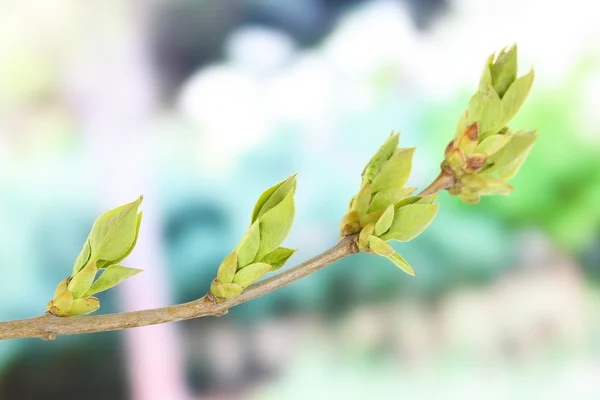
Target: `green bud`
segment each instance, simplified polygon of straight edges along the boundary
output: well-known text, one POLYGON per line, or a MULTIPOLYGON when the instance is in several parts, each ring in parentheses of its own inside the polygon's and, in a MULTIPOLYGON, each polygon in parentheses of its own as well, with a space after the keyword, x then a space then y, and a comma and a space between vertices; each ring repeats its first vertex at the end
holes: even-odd
POLYGON ((282 247, 279 247, 268 254, 260 260, 261 263, 265 263, 271 265, 271 273, 283 267, 288 260, 294 255, 297 250, 290 249, 282 247))
POLYGON ((385 210, 389 205, 393 205, 415 192, 417 190, 414 188, 395 188, 387 191, 376 193, 373 197, 369 206, 369 213, 377 211, 385 210))
POLYGON ((243 288, 245 288, 256 281, 263 277, 267 273, 271 270, 271 265, 263 263, 256 263, 248 266, 242 269, 236 273, 234 277, 233 282, 239 284, 243 288))
POLYGON ((361 219, 356 211, 351 211, 344 216, 340 224, 340 232, 341 236, 347 236, 352 235, 358 233, 361 229, 361 219))
POLYGON ((70 316, 75 316, 88 314, 94 312, 98 310, 100 306, 99 300, 94 297, 85 298, 74 300, 73 304, 70 311, 70 316))
POLYGON ((476 171, 483 167, 485 165, 487 158, 484 154, 473 154, 472 155, 467 157, 466 162, 466 169, 465 167, 466 172, 471 172, 476 171))
POLYGON ((389 260, 406 273, 412 276, 415 276, 414 270, 412 268, 404 258, 402 257, 397 253, 394 253, 388 257, 389 260))
POLYGON ((228 256, 223 260, 218 269, 217 275, 217 279, 223 284, 232 282, 238 266, 238 261, 236 252, 234 251, 228 256))
POLYGON ((248 265, 253 262, 258 252, 260 244, 260 233, 259 222, 254 222, 250 227, 242 239, 236 250, 237 258, 238 268, 242 268, 248 265))
POLYGON ((216 298, 220 299, 225 298, 225 291, 224 286, 218 279, 214 279, 212 283, 211 284, 210 290, 211 292, 216 298))
POLYGON ((394 204, 390 204, 376 223, 374 231, 375 236, 380 236, 388 231, 393 221, 394 217, 394 204))
POLYGON ((68 284, 71 278, 69 277, 60 282, 57 286, 54 293, 53 299, 55 299, 63 293, 67 291, 68 289, 68 284))
POLYGON ((502 50, 496 59, 491 65, 491 75, 494 89, 500 97, 503 97, 507 90, 515 80, 517 75, 517 48, 515 44, 502 50))
POLYGON ((425 230, 433 220, 439 208, 439 204, 411 204, 400 208, 396 209, 393 221, 388 232, 380 237, 384 240, 395 240, 403 242, 412 240, 425 230))
POLYGON ((371 183, 375 177, 379 172, 384 163, 388 161, 397 147, 399 143, 399 134, 395 134, 393 133, 388 137, 384 143, 378 150, 366 166, 364 170, 362 175, 363 179, 363 183, 371 183))
POLYGON ((286 180, 265 191, 260 197, 255 206, 253 213, 252 224, 270 211, 275 208, 287 198, 291 192, 292 198, 296 188, 296 175, 293 175, 286 180))
POLYGON ((467 127, 463 133, 457 141, 456 146, 461 149, 463 153, 468 155, 474 153, 475 150, 478 144, 479 135, 478 124, 479 123, 475 122, 467 127))
POLYGON ((57 296, 55 296, 54 300, 49 303, 47 309, 49 312, 57 316, 63 317, 68 316, 72 306, 74 300, 72 295, 69 291, 64 291, 57 296))
POLYGON ((73 270, 72 272, 72 276, 75 276, 81 269, 87 265, 90 259, 91 255, 91 250, 90 246, 89 239, 87 239, 83 247, 74 264, 73 270))
POLYGON ((369 246, 369 237, 374 233, 375 225, 374 223, 369 223, 362 229, 359 235, 357 244, 358 244, 359 251, 367 251, 369 246))
POLYGON ((493 88, 490 87, 484 90, 478 90, 476 94, 472 97, 469 103, 468 114, 468 125, 478 121, 479 135, 482 139, 487 135, 493 132, 495 129, 500 127, 503 116, 503 102, 493 88))
POLYGON ((534 78, 533 68, 529 73, 516 79, 508 89, 502 99, 503 117, 501 123, 502 126, 506 125, 517 113, 526 100, 532 86, 534 78))
POLYGON ((390 257, 394 253, 394 249, 389 244, 375 236, 370 236, 368 243, 369 247, 375 254, 386 257, 390 257))
POLYGON ((484 66, 480 79, 478 87, 479 90, 484 90, 493 85, 492 81, 491 66, 495 57, 494 53, 488 57, 488 58, 484 66))
POLYGON ((129 268, 121 265, 115 264, 107 267, 97 280, 92 284, 83 297, 89 297, 95 294, 105 291, 142 272, 142 270, 133 268, 129 268))
POLYGON ((240 295, 243 290, 242 286, 238 284, 234 283, 230 283, 228 284, 224 284, 223 287, 223 298, 225 299, 229 299, 234 298, 240 295))
POLYGON ((87 266, 71 279, 68 285, 68 291, 72 293, 74 299, 78 299, 84 296, 85 294, 91 287, 98 270, 95 263, 92 263, 87 266))

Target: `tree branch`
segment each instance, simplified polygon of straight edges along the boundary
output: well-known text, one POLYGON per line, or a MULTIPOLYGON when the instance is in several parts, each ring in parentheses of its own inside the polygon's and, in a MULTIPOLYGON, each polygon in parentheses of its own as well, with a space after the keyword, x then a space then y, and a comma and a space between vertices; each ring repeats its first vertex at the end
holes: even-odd
POLYGON ((453 172, 448 168, 442 168, 441 172, 435 180, 426 188, 417 195, 422 196, 427 196, 439 192, 443 190, 448 190, 453 188, 456 182, 456 179, 453 172))
POLYGON ((354 236, 349 236, 342 239, 337 245, 317 256, 295 267, 249 286, 238 297, 219 303, 210 293, 192 302, 162 308, 122 313, 92 316, 70 317, 58 317, 48 313, 34 318, 4 322, 0 322, 0 340, 23 338, 41 338, 47 340, 53 340, 59 335, 69 335, 101 332, 119 330, 185 320, 209 316, 221 316, 226 314, 230 308, 266 294, 315 272, 347 256, 358 252, 354 236))

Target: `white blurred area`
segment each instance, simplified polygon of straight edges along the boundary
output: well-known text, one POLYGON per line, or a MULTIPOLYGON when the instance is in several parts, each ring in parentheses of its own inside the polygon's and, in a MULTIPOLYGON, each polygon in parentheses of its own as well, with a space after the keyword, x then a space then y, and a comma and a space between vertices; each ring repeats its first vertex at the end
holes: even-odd
MULTIPOLYGON (((96 132, 83 139, 88 146, 103 142, 104 134, 126 146, 118 152, 136 167, 132 173, 124 172, 107 198, 115 201, 140 186, 153 193, 151 173, 156 165, 170 158, 197 169, 195 173, 212 177, 232 177, 246 154, 269 146, 282 127, 294 126, 294 149, 305 160, 328 158, 334 165, 344 165, 344 155, 361 150, 344 142, 343 122, 351 116, 375 112, 386 98, 397 96, 408 105, 394 121, 407 124, 388 128, 403 131, 404 143, 426 145, 427 139, 417 139, 409 111, 435 103, 453 102, 475 86, 484 61, 493 50, 518 43, 521 74, 534 65, 541 97, 572 81, 575 88, 570 107, 577 110, 572 135, 587 132, 590 145, 600 145, 600 115, 597 111, 600 76, 600 28, 595 4, 587 0, 504 0, 500 1, 450 0, 448 8, 425 32, 416 29, 404 2, 388 0, 366 1, 347 10, 324 39, 311 47, 301 47, 291 35, 272 27, 245 24, 230 32, 223 44, 223 56, 195 72, 181 85, 172 104, 158 105, 145 36, 152 27, 145 17, 163 2, 76 2, 69 0, 30 3, 14 0, 3 0, 0 25, 0 183, 22 187, 21 179, 33 176, 33 184, 50 186, 43 199, 51 198, 52 190, 78 187, 77 202, 96 201, 92 192, 96 183, 86 179, 91 170, 100 183, 125 170, 120 164, 99 173, 92 157, 72 156, 70 148, 75 131, 96 132), (175 129, 182 139, 176 142, 161 133, 162 128, 175 129), (120 119, 109 120, 114 109, 120 119), (130 181, 141 176, 138 187, 130 181), (583 68, 582 78, 573 78, 583 68)), ((399 399, 600 399, 600 294, 589 285, 575 261, 565 252, 556 249, 541 232, 525 232, 514 268, 490 285, 456 288, 431 302, 409 298, 358 307, 330 322, 311 315, 266 319, 263 324, 242 330, 223 318, 209 326, 136 333, 138 340, 129 344, 128 362, 149 374, 130 372, 131 398, 144 400, 176 393, 174 400, 192 397, 182 365, 198 359, 210 360, 212 378, 226 388, 206 398, 303 399, 399 399), (267 378, 239 384, 249 360, 258 365, 267 378), (167 361, 162 364, 151 356, 158 346, 167 361)), ((161 221, 154 221, 146 243, 155 246, 148 281, 155 291, 131 284, 120 299, 130 308, 170 303, 173 294, 160 286, 165 274, 158 234, 161 221)), ((416 155, 412 184, 422 186, 428 178, 421 170, 432 163, 427 151, 416 155)), ((360 174, 361 164, 335 170, 336 178, 351 180, 360 174)), ((7 242, 0 244, 0 255, 27 252, 7 242)), ((307 183, 325 173, 317 167, 306 167, 307 183)), ((368 132, 373 147, 388 132, 368 132)), ((13 224, 12 216, 0 211, 0 224, 13 224)), ((296 237, 314 237, 307 226, 296 237)))

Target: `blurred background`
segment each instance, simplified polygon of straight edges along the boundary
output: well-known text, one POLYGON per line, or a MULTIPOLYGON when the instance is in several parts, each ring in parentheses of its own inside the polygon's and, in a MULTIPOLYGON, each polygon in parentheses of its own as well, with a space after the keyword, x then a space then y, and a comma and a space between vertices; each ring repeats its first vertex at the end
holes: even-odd
POLYGON ((100 213, 144 194, 144 220, 138 246, 126 265, 146 270, 121 288, 100 295, 103 313, 156 307, 195 299, 206 293, 220 261, 233 249, 247 227, 254 202, 262 190, 299 171, 296 224, 286 244, 299 250, 290 267, 334 245, 349 196, 358 191, 362 167, 391 130, 402 131, 402 146, 418 146, 409 186, 424 187, 437 175, 444 149, 475 87, 488 54, 517 42, 521 74, 535 65, 537 77, 531 96, 511 126, 539 130, 539 140, 517 178, 512 196, 487 198, 474 207, 442 193, 440 212, 431 227, 413 242, 396 246, 417 272, 413 279, 379 257, 355 255, 289 286, 231 310, 228 316, 118 332, 59 338, 55 341, 19 340, 0 343, 0 399, 131 399, 135 400, 242 399, 600 399, 600 183, 600 27, 593 2, 533 0, 129 0, 28 2, 1 0, 0 11, 0 321, 43 314, 56 284, 67 276, 93 222, 100 213))

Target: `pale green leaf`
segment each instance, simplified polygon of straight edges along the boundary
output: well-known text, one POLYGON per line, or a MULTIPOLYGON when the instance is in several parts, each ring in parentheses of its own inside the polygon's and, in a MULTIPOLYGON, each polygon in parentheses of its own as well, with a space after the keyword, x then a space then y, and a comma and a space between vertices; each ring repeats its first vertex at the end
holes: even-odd
POLYGON ((439 194, 439 192, 437 192, 430 195, 422 197, 419 197, 421 198, 414 203, 416 204, 433 204, 437 198, 439 194))
POLYGON ((228 299, 234 298, 240 295, 243 290, 242 286, 238 284, 234 283, 231 283, 227 284, 223 284, 223 298, 228 299))
POLYGON ((140 273, 143 270, 126 267, 119 265, 112 265, 107 267, 97 280, 96 280, 84 296, 87 297, 107 290, 140 273))
POLYGON ((507 179, 513 176, 524 161, 522 158, 527 156, 537 137, 537 132, 533 131, 528 132, 518 132, 509 136, 511 136, 511 140, 488 160, 492 165, 481 172, 488 174, 496 172, 503 172, 504 178, 507 179), (515 162, 518 166, 515 171, 515 162))
POLYGON ((476 153, 480 153, 485 155, 489 157, 496 153, 506 145, 510 140, 512 136, 503 134, 496 134, 486 138, 477 146, 476 153))
POLYGON ((211 292, 215 297, 220 298, 224 298, 225 296, 225 291, 223 283, 221 283, 218 279, 214 279, 211 284, 210 289, 211 292))
POLYGON ((85 298, 74 300, 69 313, 70 316, 76 316, 88 314, 94 312, 99 309, 100 305, 99 300, 93 297, 85 298))
POLYGON ((259 219, 283 201, 290 193, 294 194, 296 189, 296 176, 298 175, 294 175, 289 178, 271 194, 271 196, 266 200, 258 213, 257 219, 259 219))
POLYGON ((354 199, 353 205, 351 210, 357 212, 360 217, 362 217, 367 213, 370 201, 371 201, 371 185, 367 183, 367 184, 363 185, 361 189, 354 199))
POLYGON ((253 223, 256 221, 261 210, 267 201, 269 200, 276 190, 280 188, 284 184, 290 180, 290 178, 282 181, 271 187, 262 193, 256 203, 253 210, 252 214, 251 223, 253 223))
POLYGON ((243 288, 245 288, 256 281, 263 277, 267 273, 271 271, 271 265, 264 263, 256 263, 248 266, 242 269, 236 273, 234 278, 232 282, 238 284, 243 288))
POLYGON ((271 265, 271 272, 275 271, 283 267, 288 260, 294 255, 297 250, 285 248, 286 247, 280 247, 265 255, 259 262, 264 263, 271 265))
POLYGON ((134 243, 137 231, 138 212, 138 208, 142 200, 141 196, 137 200, 109 211, 101 215, 95 222, 90 233, 91 261, 106 260, 117 260, 125 256, 134 243))
POLYGON ((394 215, 394 204, 390 204, 386 209, 375 225, 374 234, 379 237, 383 234, 388 231, 393 221, 394 215))
POLYGON ((371 183, 373 179, 377 174, 380 170, 382 166, 392 155, 394 151, 397 147, 399 142, 399 133, 390 135, 368 163, 365 168, 362 175, 363 179, 363 183, 371 183))
POLYGON ((515 44, 502 50, 491 67, 491 73, 494 88, 500 97, 503 97, 510 85, 515 81, 517 74, 517 48, 515 44))
MULTIPOLYGON (((494 54, 492 54, 486 61, 480 79, 478 87, 479 90, 484 90, 489 87, 494 85, 492 83, 491 66, 494 59, 494 54)), ((465 124, 466 126, 466 121, 465 124)))
POLYGON ((367 223, 361 231, 358 238, 358 247, 359 251, 366 251, 368 248, 368 241, 369 237, 373 234, 375 228, 375 224, 372 222, 368 223, 368 225, 367 223))
POLYGON ((259 221, 253 223, 245 234, 240 243, 236 251, 237 257, 238 268, 242 268, 248 265, 253 261, 257 254, 259 249, 260 243, 260 234, 259 221))
POLYGON ((85 294, 90 288, 98 271, 95 263, 92 263, 84 268, 76 275, 71 279, 68 285, 68 291, 72 293, 74 298, 77 299, 84 297, 85 294))
POLYGON ((415 192, 417 190, 414 188, 398 188, 382 192, 376 193, 373 197, 370 204, 368 212, 373 212, 382 210, 386 209, 389 205, 398 203, 399 201, 415 192))
POLYGON ((387 243, 381 239, 375 236, 370 236, 369 241, 369 247, 375 254, 386 257, 390 257, 394 253, 394 249, 387 243))
POLYGON ((387 258, 406 273, 412 276, 415 276, 414 270, 412 268, 404 258, 402 257, 397 253, 393 253, 392 255, 387 258))
POLYGON ((533 84, 534 76, 533 68, 529 73, 516 79, 508 89, 502 99, 503 111, 502 125, 506 125, 517 113, 525 101, 533 84))
POLYGON ((259 250, 255 259, 260 260, 267 254, 281 245, 290 232, 293 222, 295 213, 294 192, 290 191, 286 197, 277 205, 259 219, 260 233, 260 243, 259 250))
POLYGON ((66 291, 63 291, 62 293, 55 297, 53 301, 56 308, 62 312, 60 314, 68 313, 72 306, 74 300, 73 296, 70 292, 66 291))
POLYGON ((439 204, 409 204, 396 210, 392 224, 387 233, 380 237, 384 240, 395 240, 405 242, 413 239, 425 230, 433 220, 439 208, 439 204))
POLYGON ((482 138, 490 132, 499 127, 503 114, 503 106, 502 101, 493 88, 490 87, 482 91, 478 91, 471 99, 469 103, 468 116, 468 126, 475 122, 478 122, 479 133, 479 137, 482 138))
POLYGON ((77 274, 83 267, 85 267, 90 259, 91 255, 91 250, 89 242, 89 238, 87 238, 85 243, 83 247, 74 264, 73 271, 72 269, 72 274, 73 276, 77 274))
POLYGON ((415 149, 416 148, 407 148, 403 149, 399 149, 400 151, 392 156, 388 161, 384 163, 379 172, 373 180, 372 187, 371 186, 372 193, 384 192, 393 189, 402 188, 406 183, 410 175, 412 164, 412 159, 415 149))

